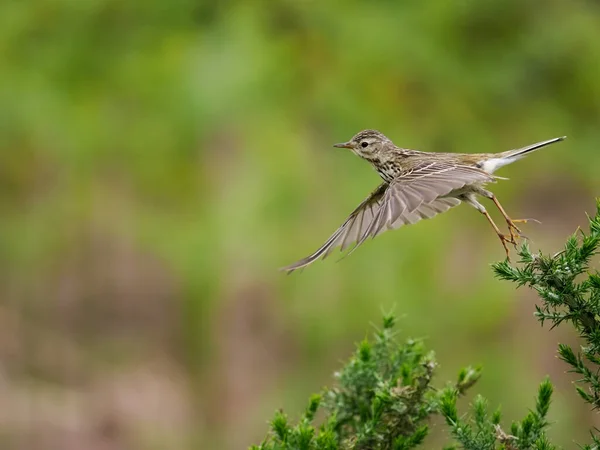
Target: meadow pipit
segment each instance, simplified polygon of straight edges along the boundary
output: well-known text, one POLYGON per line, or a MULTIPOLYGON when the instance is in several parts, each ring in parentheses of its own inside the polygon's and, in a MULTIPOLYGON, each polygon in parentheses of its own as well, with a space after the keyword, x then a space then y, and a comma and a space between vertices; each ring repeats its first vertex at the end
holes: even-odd
POLYGON ((520 159, 530 152, 562 140, 565 136, 547 140, 518 149, 495 154, 469 154, 422 152, 398 147, 388 138, 376 130, 365 130, 358 133, 349 142, 333 145, 339 148, 346 148, 369 162, 384 180, 350 215, 347 219, 317 251, 303 259, 282 269, 290 273, 328 255, 339 245, 342 251, 354 243, 351 253, 369 237, 374 237, 387 230, 394 229, 432 217, 464 202, 474 207, 487 218, 500 240, 509 259, 508 242, 516 247, 521 231, 515 223, 526 223, 527 219, 514 220, 509 217, 493 193, 483 188, 487 184, 500 178, 492 175, 497 169, 520 159), (477 199, 478 195, 492 200, 506 221, 508 228, 508 236, 502 233, 485 208, 477 199))

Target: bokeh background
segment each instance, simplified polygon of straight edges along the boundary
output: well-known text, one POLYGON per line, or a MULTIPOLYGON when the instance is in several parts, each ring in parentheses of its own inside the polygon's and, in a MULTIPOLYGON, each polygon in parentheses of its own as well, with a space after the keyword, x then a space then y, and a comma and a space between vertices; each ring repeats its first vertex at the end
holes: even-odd
MULTIPOLYGON (((594 196, 600 194, 600 3, 589 0, 406 1, 224 0, 215 1, 5 0, 0 9, 0 447, 8 449, 242 449, 263 439, 274 410, 281 407, 296 418, 310 394, 333 381, 331 375, 386 310, 401 315, 402 336, 424 337, 441 362, 437 384, 444 385, 465 364, 483 364, 485 376, 473 391, 487 395, 493 405, 501 403, 506 418, 523 418, 543 377, 548 374, 557 387, 551 414, 556 441, 570 448, 586 440, 589 427, 600 423, 577 396, 563 364, 554 356, 557 342, 577 343, 577 336, 569 329, 542 329, 533 317, 535 295, 494 279, 489 264, 503 258, 502 247, 479 213, 463 205, 433 220, 378 237, 338 264, 335 256, 288 277, 276 270, 316 249, 379 182, 376 173, 351 153, 330 147, 364 128, 378 128, 403 147, 435 151, 496 152, 566 134, 570 138, 499 172, 510 179, 493 187, 513 217, 534 217, 543 223, 523 226, 534 247, 551 253, 594 211, 594 196)), ((439 447, 448 438, 443 426, 437 425, 427 447, 439 447)))

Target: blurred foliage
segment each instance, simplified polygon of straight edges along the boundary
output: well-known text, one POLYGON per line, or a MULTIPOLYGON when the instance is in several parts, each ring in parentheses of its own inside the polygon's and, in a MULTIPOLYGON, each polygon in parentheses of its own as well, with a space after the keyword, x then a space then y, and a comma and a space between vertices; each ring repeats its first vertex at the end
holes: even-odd
POLYGON ((437 365, 434 354, 426 350, 422 342, 410 339, 400 345, 395 338, 395 316, 384 315, 382 329, 374 333, 374 342, 365 339, 357 347, 355 353, 337 375, 338 385, 332 388, 325 388, 322 394, 311 397, 307 411, 297 425, 291 426, 283 412, 277 412, 271 424, 271 432, 260 446, 250 447, 254 450, 282 450, 286 449, 311 450, 365 449, 380 450, 408 450, 416 447, 423 442, 429 431, 428 421, 432 415, 456 406, 456 399, 475 383, 480 375, 479 370, 468 368, 462 370, 455 385, 440 391, 434 389, 430 384, 437 365), (328 413, 318 430, 311 424, 322 400, 328 413))
MULTIPOLYGON (((294 277, 283 277, 275 269, 314 250, 379 181, 361 160, 329 147, 364 128, 378 128, 401 146, 434 151, 499 151, 566 134, 569 140, 501 171, 512 179, 493 188, 512 216, 534 217, 544 222, 523 231, 547 249, 563 241, 562 235, 585 219, 581 212, 592 207, 585 200, 598 193, 600 86, 596 68, 600 57, 600 6, 592 0, 554 0, 544 3, 512 0, 401 2, 384 1, 236 0, 213 1, 5 0, 0 4, 0 336, 0 355, 7 410, 22 412, 0 421, 0 443, 30 450, 51 446, 85 448, 104 438, 114 448, 194 447, 236 449, 261 438, 264 417, 277 406, 299 407, 314 384, 326 379, 335 361, 362 332, 366 319, 376 320, 380 308, 396 307, 410 335, 426 336, 440 356, 440 375, 445 379, 470 360, 485 364, 490 373, 480 386, 492 404, 513 395, 505 413, 516 416, 543 374, 561 375, 554 361, 532 358, 547 341, 528 326, 527 302, 506 301, 509 290, 495 284, 485 266, 503 253, 495 238, 479 215, 465 207, 416 226, 383 235, 337 265, 331 259, 294 277)), ((566 430, 584 440, 592 419, 567 396, 556 399, 557 443, 566 430)))
POLYGON ((305 413, 296 425, 291 425, 283 411, 278 411, 271 423, 271 429, 265 440, 258 446, 252 446, 250 450, 337 450, 341 449, 408 450, 420 446, 428 435, 431 416, 441 413, 461 448, 468 450, 500 449, 509 450, 550 450, 555 449, 546 436, 547 418, 553 387, 549 380, 542 382, 539 388, 535 408, 520 422, 513 422, 509 434, 502 429, 500 408, 489 416, 487 401, 480 395, 475 398, 472 407, 472 417, 458 416, 457 399, 480 378, 480 370, 468 367, 460 371, 457 382, 440 390, 433 388, 430 384, 437 365, 433 353, 426 350, 422 343, 410 339, 400 345, 395 338, 395 317, 387 314, 383 320, 383 328, 375 333, 374 342, 362 341, 351 358, 336 376, 339 386, 324 389, 321 394, 312 396, 305 413), (322 401, 328 413, 317 429, 312 423, 322 401))

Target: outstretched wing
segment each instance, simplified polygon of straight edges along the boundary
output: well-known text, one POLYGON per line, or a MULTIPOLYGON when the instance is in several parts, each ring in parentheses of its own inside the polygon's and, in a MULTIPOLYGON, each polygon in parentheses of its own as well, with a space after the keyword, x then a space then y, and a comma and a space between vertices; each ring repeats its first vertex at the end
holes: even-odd
POLYGON ((312 263, 318 259, 327 257, 339 245, 343 251, 353 243, 357 243, 350 253, 365 241, 369 236, 374 237, 386 230, 399 228, 403 225, 415 223, 422 219, 430 218, 459 204, 460 199, 444 196, 469 184, 491 182, 494 177, 478 169, 467 166, 458 166, 447 163, 426 162, 411 171, 395 179, 391 184, 383 183, 353 211, 349 217, 317 251, 303 259, 281 269, 290 273, 312 263))
POLYGON ((295 270, 307 266, 321 257, 325 258, 334 248, 340 245, 343 250, 358 240, 369 226, 379 209, 385 192, 388 187, 388 183, 382 183, 352 212, 348 218, 319 249, 312 254, 295 263, 280 269, 290 273, 295 270))
POLYGON ((360 245, 369 237, 374 237, 388 229, 393 229, 408 222, 413 224, 409 219, 414 219, 428 210, 432 203, 438 200, 450 200, 451 198, 445 196, 466 186, 476 184, 482 184, 496 180, 493 176, 477 168, 469 166, 457 165, 447 162, 428 161, 422 164, 411 171, 397 178, 391 183, 386 191, 376 215, 358 240, 356 247, 360 245))

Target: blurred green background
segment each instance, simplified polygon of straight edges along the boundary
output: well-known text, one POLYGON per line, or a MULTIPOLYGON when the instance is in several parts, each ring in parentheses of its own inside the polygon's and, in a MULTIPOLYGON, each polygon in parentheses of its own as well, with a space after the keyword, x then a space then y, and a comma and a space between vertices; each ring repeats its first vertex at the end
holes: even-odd
MULTIPOLYGON (((486 222, 474 209, 462 206, 432 220, 378 237, 338 264, 335 256, 288 277, 276 270, 316 249, 380 180, 367 164, 347 152, 330 147, 364 128, 377 128, 403 147, 434 151, 497 152, 566 134, 570 138, 499 172, 510 179, 493 187, 512 217, 534 217, 543 223, 523 226, 534 247, 552 253, 585 219, 600 191, 600 3, 589 0, 520 1, 242 1, 4 0, 0 8, 0 447, 20 449, 242 449, 261 440, 274 410, 282 406, 293 418, 303 409, 309 394, 332 382, 331 374, 386 309, 402 316, 403 336, 425 337, 440 359, 439 386, 466 364, 484 364, 484 377, 474 390, 501 404, 506 418, 521 418, 532 404, 537 385, 547 373, 558 387, 551 413, 556 441, 571 448, 599 421, 578 398, 554 351, 558 342, 578 342, 574 331, 541 329, 533 317, 535 295, 493 279, 489 264, 503 258, 502 247, 486 222)), ((440 423, 427 447, 439 447, 448 436, 440 423)))

